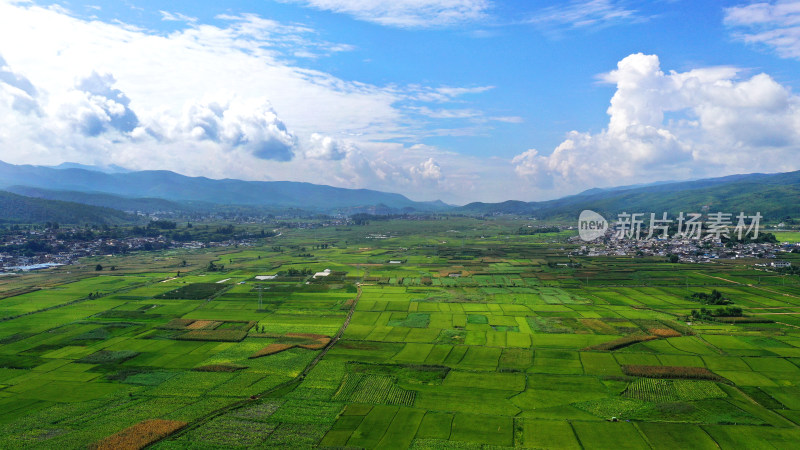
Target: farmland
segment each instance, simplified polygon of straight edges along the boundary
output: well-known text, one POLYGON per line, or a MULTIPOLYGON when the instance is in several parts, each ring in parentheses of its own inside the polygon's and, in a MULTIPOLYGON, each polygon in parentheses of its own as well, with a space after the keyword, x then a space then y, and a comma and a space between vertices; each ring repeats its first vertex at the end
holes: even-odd
MULTIPOLYGON (((569 232, 510 235, 522 221, 454 218, 424 221, 390 221, 345 229, 285 230, 256 247, 141 253, 120 257, 89 258, 76 265, 0 279, 0 448, 79 448, 124 445, 157 448, 271 447, 454 448, 508 447, 539 448, 785 447, 800 440, 800 277, 753 269, 756 260, 722 261, 712 264, 671 263, 659 257, 569 257, 569 232), (733 302, 748 320, 690 320, 686 317, 701 306, 692 295, 715 290, 733 302), (97 273, 87 268, 114 263, 117 271, 97 273), (312 276, 329 268, 328 276, 312 276)), ((796 253, 784 258, 800 263, 796 253)))

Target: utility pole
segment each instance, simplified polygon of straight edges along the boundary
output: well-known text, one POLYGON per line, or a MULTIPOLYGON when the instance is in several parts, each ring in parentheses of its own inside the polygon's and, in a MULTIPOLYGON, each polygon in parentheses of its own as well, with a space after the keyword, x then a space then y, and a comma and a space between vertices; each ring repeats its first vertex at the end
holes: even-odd
POLYGON ((258 295, 258 310, 263 310, 263 287, 259 285, 258 287, 257 285, 258 295))

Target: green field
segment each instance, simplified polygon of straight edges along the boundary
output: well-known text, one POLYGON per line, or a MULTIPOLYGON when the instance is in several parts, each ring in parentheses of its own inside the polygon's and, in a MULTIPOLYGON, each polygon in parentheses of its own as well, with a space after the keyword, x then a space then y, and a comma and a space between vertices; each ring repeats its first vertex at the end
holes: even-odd
POLYGON ((781 242, 796 243, 800 242, 800 232, 784 231, 786 232, 775 232, 773 233, 778 241, 781 242))
POLYGON ((377 448, 788 448, 800 441, 800 278, 754 270, 752 263, 672 264, 656 257, 568 257, 570 232, 529 236, 508 235, 520 221, 453 218, 446 220, 414 221, 397 220, 339 230, 286 229, 258 247, 141 253, 113 258, 118 270, 99 274, 90 269, 103 258, 90 258, 75 266, 0 279, 0 448, 84 448, 144 420, 161 419, 188 423, 152 448, 303 448, 326 447, 377 448), (687 321, 689 312, 702 306, 690 294, 719 290, 755 322, 687 321), (289 276, 289 269, 316 272, 331 268, 330 277, 289 276), (223 271, 206 272, 211 260, 224 264, 223 271), (255 276, 277 274, 277 278, 260 281, 255 276))

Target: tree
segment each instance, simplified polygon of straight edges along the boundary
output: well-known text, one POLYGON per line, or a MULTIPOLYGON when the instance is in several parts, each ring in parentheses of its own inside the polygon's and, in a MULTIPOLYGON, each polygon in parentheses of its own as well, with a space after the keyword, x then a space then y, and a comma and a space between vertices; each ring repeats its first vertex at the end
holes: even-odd
POLYGON ((95 267, 96 272, 97 271, 101 271, 103 270, 103 266, 101 264, 97 264, 95 267))
POLYGON ((672 254, 670 255, 669 256, 669 262, 672 263, 678 263, 680 259, 678 255, 672 254))

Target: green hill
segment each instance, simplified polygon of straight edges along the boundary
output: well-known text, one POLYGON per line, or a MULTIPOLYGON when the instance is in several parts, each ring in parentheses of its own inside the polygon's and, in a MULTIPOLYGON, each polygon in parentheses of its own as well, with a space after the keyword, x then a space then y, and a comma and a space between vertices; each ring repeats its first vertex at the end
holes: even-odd
POLYGON ((87 205, 79 203, 31 198, 0 190, 0 209, 3 213, 0 217, 0 224, 34 223, 55 222, 62 224, 102 224, 115 225, 132 223, 137 221, 137 217, 114 209, 87 205))
POLYGON ((530 202, 510 201, 499 203, 471 203, 458 210, 462 212, 489 214, 499 213, 528 215, 542 219, 574 219, 585 209, 593 210, 607 217, 612 217, 621 212, 661 213, 666 212, 676 216, 679 212, 715 212, 752 214, 759 212, 767 219, 778 220, 787 217, 800 218, 800 171, 787 173, 737 175, 726 177, 685 182, 660 183, 648 186, 625 187, 608 189, 593 189, 580 194, 544 202, 530 202))
POLYGON ((9 192, 28 197, 51 200, 79 203, 86 205, 96 206, 123 211, 137 211, 145 213, 152 213, 162 211, 186 211, 191 209, 185 205, 170 201, 156 198, 130 198, 109 194, 72 191, 59 191, 23 186, 12 186, 5 189, 9 192))

